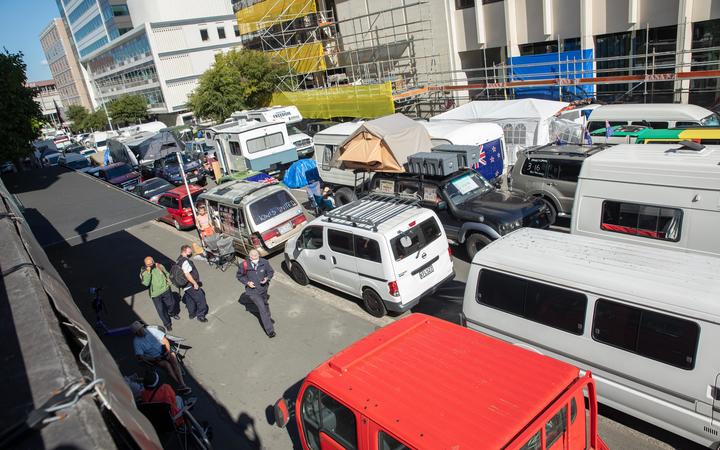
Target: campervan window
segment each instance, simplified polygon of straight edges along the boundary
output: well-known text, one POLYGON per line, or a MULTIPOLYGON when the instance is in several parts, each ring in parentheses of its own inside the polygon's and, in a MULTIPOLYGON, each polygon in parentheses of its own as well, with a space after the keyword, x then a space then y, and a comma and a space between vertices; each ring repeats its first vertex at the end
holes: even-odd
POLYGON ((322 166, 322 170, 330 170, 332 166, 330 166, 332 159, 337 147, 332 145, 325 145, 324 148, 323 153, 322 166))
POLYGON ((477 294, 477 302, 563 331, 582 336, 584 329, 584 323, 587 305, 587 298, 584 294, 536 282, 489 270, 483 269, 479 275, 477 294))
POLYGON ((634 125, 643 126, 649 127, 655 129, 666 129, 670 126, 668 122, 650 122, 643 120, 641 121, 634 121, 630 124, 634 125))
POLYGON ((259 138, 248 139, 246 144, 248 151, 250 154, 266 150, 272 148, 280 146, 284 144, 284 140, 283 136, 281 132, 277 132, 269 135, 258 137, 259 138))
POLYGON ((682 210, 678 209, 606 200, 602 205, 601 222, 600 226, 602 230, 675 242, 679 241, 682 219, 682 210))
POLYGON ((289 210, 298 205, 294 198, 285 190, 280 190, 261 198, 255 201, 249 205, 249 210, 255 224, 259 225, 289 210))
POLYGON ((233 141, 229 141, 230 149, 231 154, 238 156, 242 156, 241 146, 240 146, 239 142, 233 141))
MULTIPOLYGON (((590 121, 588 124, 587 128, 589 132, 592 132, 599 129, 606 128, 606 123, 603 121, 590 121)), ((609 124, 611 127, 616 126, 622 125, 626 125, 628 123, 625 121, 610 121, 609 124)))
POLYGON ((693 370, 700 329, 697 323, 687 320, 603 299, 599 299, 596 304, 592 332, 592 336, 594 340, 667 364, 687 370, 693 370))

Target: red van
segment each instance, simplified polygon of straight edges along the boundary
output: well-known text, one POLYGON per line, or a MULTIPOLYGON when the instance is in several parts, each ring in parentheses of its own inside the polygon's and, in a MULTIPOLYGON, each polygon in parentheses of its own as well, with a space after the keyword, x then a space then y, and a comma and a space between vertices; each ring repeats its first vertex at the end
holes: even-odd
MULTIPOLYGON (((457 450, 504 449, 538 450, 547 449, 608 449, 597 433, 597 408, 595 384, 589 372, 581 376, 579 369, 569 364, 538 354, 442 320, 419 314, 413 314, 373 333, 342 351, 312 371, 303 382, 294 407, 299 436, 304 450, 329 450, 352 449, 362 450, 449 449, 457 450), (586 414, 584 396, 589 399, 589 414, 586 414)), ((290 420, 288 402, 282 398, 275 405, 276 423, 283 428, 290 420)))
MULTIPOLYGON (((179 230, 190 229, 196 226, 186 187, 181 185, 160 195, 157 200, 157 204, 166 208, 166 214, 158 219, 173 225, 179 230)), ((203 188, 199 186, 190 184, 189 187, 192 197, 193 203, 197 203, 198 196, 203 192, 203 188)))

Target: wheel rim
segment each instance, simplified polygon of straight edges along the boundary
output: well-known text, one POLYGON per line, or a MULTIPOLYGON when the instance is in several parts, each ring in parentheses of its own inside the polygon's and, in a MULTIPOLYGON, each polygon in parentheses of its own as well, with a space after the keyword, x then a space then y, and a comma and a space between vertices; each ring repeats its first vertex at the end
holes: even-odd
POLYGON ((294 263, 291 270, 294 276, 296 282, 300 283, 301 284, 306 282, 307 278, 304 272, 300 266, 296 263, 294 263))
POLYGON ((556 219, 557 213, 556 215, 555 209, 551 202, 544 198, 542 200, 549 212, 549 219, 551 223, 554 223, 556 219))
POLYGON ((177 221, 177 220, 172 221, 174 222, 174 225, 176 229, 180 230, 180 226, 178 222, 177 221))
POLYGON ((377 296, 370 292, 366 292, 365 297, 365 303, 367 308, 370 313, 374 315, 378 315, 382 313, 382 302, 377 296))

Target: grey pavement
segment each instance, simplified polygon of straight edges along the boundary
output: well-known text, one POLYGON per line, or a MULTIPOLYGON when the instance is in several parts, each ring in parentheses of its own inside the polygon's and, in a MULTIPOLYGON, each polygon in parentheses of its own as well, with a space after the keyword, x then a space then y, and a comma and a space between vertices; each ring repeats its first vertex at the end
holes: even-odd
MULTIPOLYGON (((193 348, 188 353, 186 361, 195 395, 200 398, 194 415, 212 423, 216 434, 214 444, 217 449, 297 449, 288 431, 270 424, 270 407, 278 398, 292 396, 307 373, 330 356, 360 338, 398 318, 390 316, 379 319, 367 315, 355 299, 316 285, 299 287, 281 269, 282 255, 276 255, 269 260, 277 272, 270 288, 270 304, 278 336, 272 340, 266 337, 257 317, 238 301, 242 293, 241 285, 235 280, 235 267, 222 272, 197 261, 210 307, 207 324, 189 320, 183 307, 182 319, 174 323, 173 334, 185 337, 193 348)), ((159 222, 149 222, 113 235, 75 247, 54 250, 49 255, 77 299, 87 298, 87 288, 94 285, 106 286, 105 302, 109 312, 106 320, 110 326, 122 326, 139 317, 150 323, 160 323, 147 293, 139 283, 138 275, 144 256, 149 255, 166 264, 178 254, 180 245, 198 240, 195 231, 179 232, 159 222)), ((613 449, 693 448, 692 443, 616 412, 603 410, 600 425, 600 434, 613 449)), ((414 311, 427 313, 457 322, 469 266, 460 248, 456 250, 456 280, 422 301, 414 311)), ((139 369, 131 354, 130 337, 104 337, 105 342, 126 374, 139 369)), ((89 315, 88 305, 80 304, 82 310, 89 315)))

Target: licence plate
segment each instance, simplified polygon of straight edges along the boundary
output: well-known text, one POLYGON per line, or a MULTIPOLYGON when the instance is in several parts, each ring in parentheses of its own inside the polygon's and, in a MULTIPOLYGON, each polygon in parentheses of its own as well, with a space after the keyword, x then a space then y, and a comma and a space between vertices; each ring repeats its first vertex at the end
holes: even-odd
POLYGON ((434 272, 434 269, 432 265, 422 270, 419 274, 420 279, 424 278, 434 272))
POLYGON ((197 177, 192 177, 187 180, 190 182, 197 182, 198 178, 197 180, 197 177))
POLYGON ((292 230, 292 224, 290 223, 286 223, 278 227, 278 230, 280 234, 284 234, 292 230))

